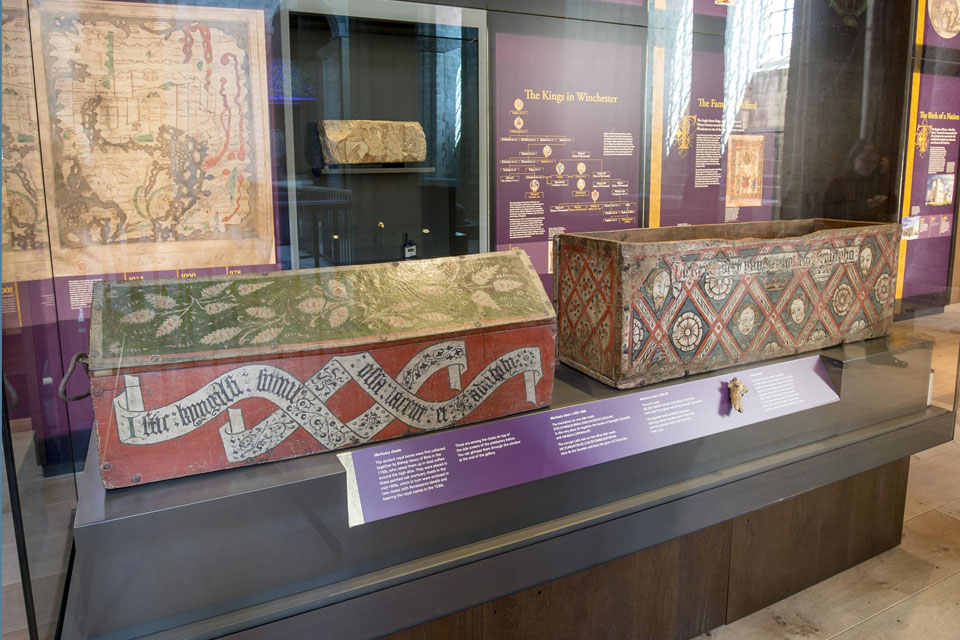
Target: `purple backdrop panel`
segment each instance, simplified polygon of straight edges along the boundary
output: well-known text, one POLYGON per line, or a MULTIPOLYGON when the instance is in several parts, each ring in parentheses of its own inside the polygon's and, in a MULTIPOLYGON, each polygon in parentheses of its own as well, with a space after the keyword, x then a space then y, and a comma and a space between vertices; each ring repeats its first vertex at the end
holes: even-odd
POLYGON ((918 97, 917 127, 912 149, 914 164, 911 179, 910 214, 904 221, 916 224, 916 232, 910 224, 904 227, 904 238, 907 242, 903 288, 903 298, 945 291, 949 271, 958 161, 960 152, 960 78, 927 74, 921 74, 918 97))
POLYGON ((807 357, 602 400, 374 446, 337 455, 346 468, 350 526, 399 515, 676 444, 831 403, 839 399, 819 356, 807 357), (735 375, 750 389, 743 399, 743 414, 730 409, 727 384, 735 375))
POLYGON ((638 227, 639 213, 641 125, 643 116, 644 51, 638 29, 637 42, 600 42, 503 33, 495 34, 495 90, 494 121, 496 165, 495 216, 497 249, 521 248, 525 250, 549 287, 549 240, 555 233, 633 228, 638 227))
POLYGON ((11 418, 30 418, 30 427, 34 432, 37 462, 44 466, 70 462, 69 435, 66 405, 56 397, 56 389, 62 376, 60 343, 55 304, 53 279, 45 279, 4 284, 4 307, 3 370, 17 394, 18 404, 12 408, 11 418))
POLYGON ((919 238, 908 242, 906 247, 903 298, 941 293, 946 289, 949 266, 951 243, 951 237, 940 237, 938 238, 919 238))

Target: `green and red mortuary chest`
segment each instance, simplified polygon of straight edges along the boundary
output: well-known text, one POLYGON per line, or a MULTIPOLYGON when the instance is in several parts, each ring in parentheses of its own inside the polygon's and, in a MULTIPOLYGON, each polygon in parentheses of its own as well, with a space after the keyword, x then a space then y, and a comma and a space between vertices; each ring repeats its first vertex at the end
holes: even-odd
POLYGON ((549 405, 552 394, 557 316, 526 254, 518 251, 426 260, 240 276, 100 283, 95 288, 90 343, 91 382, 101 475, 108 489, 300 456, 490 419, 549 405))

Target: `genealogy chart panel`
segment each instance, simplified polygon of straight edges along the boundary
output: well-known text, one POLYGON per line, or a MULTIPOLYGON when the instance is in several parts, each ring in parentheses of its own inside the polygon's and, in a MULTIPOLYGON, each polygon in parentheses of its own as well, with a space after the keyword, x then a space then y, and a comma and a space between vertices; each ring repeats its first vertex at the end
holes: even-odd
POLYGON ((272 184, 266 116, 267 85, 262 11, 95 1, 61 3, 53 1, 38 3, 31 15, 41 134, 48 204, 55 276, 65 276, 274 262, 272 184))
POLYGON ((638 227, 641 125, 643 114, 643 50, 641 46, 501 33, 495 39, 496 86, 494 123, 496 138, 496 217, 498 250, 518 248, 527 252, 549 291, 552 287, 551 238, 558 233, 638 227))

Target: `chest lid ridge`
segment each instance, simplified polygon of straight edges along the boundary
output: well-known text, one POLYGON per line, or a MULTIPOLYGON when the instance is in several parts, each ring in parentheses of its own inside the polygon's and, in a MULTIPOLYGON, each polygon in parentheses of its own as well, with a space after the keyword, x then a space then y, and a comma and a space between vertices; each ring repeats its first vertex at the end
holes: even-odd
POLYGON ((553 322, 555 312, 527 255, 522 250, 435 259, 276 272, 261 274, 141 281, 100 282, 95 285, 91 323, 90 368, 94 371, 330 350, 553 322))

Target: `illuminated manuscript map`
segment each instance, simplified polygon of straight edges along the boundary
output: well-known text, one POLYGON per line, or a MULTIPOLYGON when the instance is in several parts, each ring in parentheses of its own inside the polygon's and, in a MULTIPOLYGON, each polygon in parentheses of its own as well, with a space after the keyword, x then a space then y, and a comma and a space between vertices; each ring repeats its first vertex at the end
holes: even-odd
POLYGON ((47 249, 48 244, 36 103, 26 6, 4 2, 2 9, 2 108, 3 194, 2 245, 3 281, 10 282, 48 277, 51 271, 47 249))
POLYGON ((47 192, 54 260, 56 275, 107 273, 265 263, 274 262, 268 131, 266 125, 266 84, 262 11, 108 2, 47 2, 31 13, 39 101, 50 106, 39 110, 47 192))

